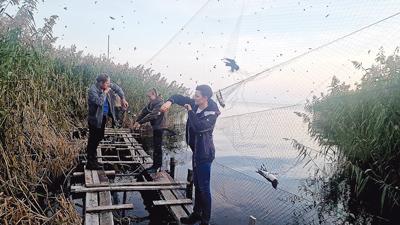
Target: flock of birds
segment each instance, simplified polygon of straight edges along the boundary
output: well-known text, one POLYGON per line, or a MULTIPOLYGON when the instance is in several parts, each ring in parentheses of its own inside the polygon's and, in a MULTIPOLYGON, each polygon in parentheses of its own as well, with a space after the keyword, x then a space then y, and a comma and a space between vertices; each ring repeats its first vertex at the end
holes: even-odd
MULTIPOLYGON (((237 72, 240 68, 236 60, 234 55, 230 57, 226 57, 221 60, 231 73, 237 72)), ((113 15, 109 15, 108 18, 113 21, 120 20, 122 25, 122 29, 125 29, 127 23, 125 19, 124 20, 124 15, 117 17, 113 15)), ((164 16, 160 22, 162 24, 166 24, 169 18, 164 16)), ((311 5, 303 8, 303 11, 307 11, 305 10, 310 9, 314 6, 311 5)), ((301 2, 299 1, 297 2, 298 6, 303 7, 301 2)), ((195 56, 196 61, 200 60, 200 56, 195 56)), ((217 19, 216 23, 221 23, 222 21, 221 19, 217 19)), ((133 51, 137 51, 137 46, 133 46, 133 51)), ((110 30, 112 31, 116 31, 115 27, 111 27, 110 30)), ((97 5, 100 1, 94 1, 93 4, 97 5)), ((63 8, 64 10, 68 10, 68 6, 64 6, 63 8)), ((283 55, 281 52, 280 54, 275 57, 282 57, 283 55)), ((189 46, 193 43, 187 41, 187 45, 189 46)), ((118 46, 118 50, 120 51, 124 48, 118 46)), ((267 9, 264 6, 259 9, 263 10, 267 9)), ((216 69, 216 64, 212 66, 212 69, 216 69)), ((261 29, 258 28, 256 31, 261 33, 261 29)), ((325 17, 326 18, 330 16, 329 12, 325 17)), ((266 37, 264 34, 263 39, 267 39, 267 35, 266 37)), ((244 48, 245 53, 249 49, 245 48, 244 48)), ((132 5, 135 1, 129 1, 132 5)), ((66 24, 64 27, 66 30, 68 27, 66 24)), ((223 31, 219 34, 224 35, 225 35, 223 31)), ((136 13, 136 10, 134 8, 133 13, 136 13)), ((254 13, 255 15, 259 12, 255 11, 254 13)), ((251 42, 247 41, 246 43, 247 45, 251 42)), ((139 20, 135 23, 140 24, 139 20)), ((221 2, 223 1, 217 0, 217 2, 221 2)), ((208 18, 207 14, 204 18, 208 18)), ((204 35, 204 31, 200 33, 204 35)), ((200 50, 196 50, 197 54, 200 50)), ((325 6, 328 8, 329 4, 325 6)), ((92 22, 93 25, 96 22, 92 22)), ((223 48, 223 45, 219 47, 223 48)), ((294 50, 295 53, 298 50, 294 50)), ((273 59, 273 62, 275 62, 275 59, 273 59)), ((64 34, 61 35, 64 37, 64 34)), ((186 33, 189 34, 189 32, 186 33)), ((87 46, 84 47, 87 48, 87 46)), ((210 48, 212 48, 211 45, 210 48)), ((308 49, 311 50, 311 48, 308 49)), ((262 66, 261 64, 260 67, 262 66)))
MULTIPOLYGON (((225 66, 227 69, 228 74, 222 75, 221 78, 223 79, 226 77, 232 78, 235 80, 239 80, 244 78, 237 76, 236 79, 234 74, 240 70, 240 67, 235 55, 229 57, 225 57, 221 59, 221 64, 217 62, 210 66, 209 72, 212 73, 217 69, 218 65, 225 66)), ((115 21, 120 23, 120 28, 124 29, 126 28, 128 19, 122 15, 118 16, 112 15, 106 15, 110 20, 115 21)), ((197 62, 201 60, 200 56, 204 56, 199 54, 199 49, 194 51, 195 56, 194 57, 197 62)), ((162 24, 167 24, 168 20, 168 17, 162 15, 160 22, 162 24)), ((260 33, 262 38, 267 41, 267 35, 262 35, 262 29, 256 28, 256 32, 260 33)), ((272 61, 274 62, 285 55, 282 53, 278 53, 272 61)), ((312 8, 312 6, 303 7, 303 11, 307 11, 307 10, 312 8)), ((223 23, 223 19, 216 19, 215 23, 223 23)), ((193 44, 191 40, 185 43, 187 46, 191 46, 193 44)), ((134 52, 138 50, 138 46, 133 46, 132 49, 134 52)), ((198 81, 189 76, 189 80, 197 83, 198 81)), ((63 9, 67 11, 69 9, 68 6, 63 6, 63 9)), ((245 45, 251 45, 250 41, 245 41, 245 45)), ((116 30, 114 26, 110 28, 111 32, 116 30)), ((207 32, 201 30, 200 34, 203 35, 207 32)), ((331 15, 328 13, 323 17, 327 18, 331 15)), ((119 51, 123 50, 122 46, 117 48, 119 51)), ((183 77, 183 73, 179 73, 179 77, 183 77)), ((225 35, 225 32, 220 32, 220 35, 225 35)), ((181 45, 183 44, 180 40, 177 44, 181 45)), ((297 53, 299 50, 293 50, 293 53, 297 53)), ((136 14, 136 9, 133 9, 132 12, 136 14)), ((247 46, 242 50, 248 51, 247 46)), ((216 48, 216 46, 209 46, 209 48, 216 48)), ((94 1, 93 4, 98 4, 98 1, 94 1)), ((140 19, 135 23, 140 24, 140 19)), ((261 7, 261 10, 265 10, 265 7, 261 7)), ((68 29, 67 25, 64 25, 65 29, 68 29)), ((164 66, 168 69, 169 64, 164 66)), ((218 48, 225 48, 222 45, 218 48)), ((298 3, 299 7, 301 4, 299 1, 298 3)), ((186 34, 190 32, 185 30, 186 34)), ((326 5, 327 9, 330 5, 326 5)), ((204 18, 208 18, 207 14, 204 18)), ((308 48, 308 50, 312 50, 312 48, 308 48)), ((255 15, 259 12, 254 12, 255 15)), ((132 0, 130 3, 134 3, 132 0)), ((93 21, 92 24, 96 24, 93 21)), ((260 65, 261 68, 264 65, 260 65)), ((278 70, 282 72, 282 69, 278 70)), ((210 84, 214 84, 211 81, 210 84)), ((87 48, 87 46, 84 47, 87 48)), ((149 65, 152 66, 152 64, 149 65)), ((273 98, 276 99, 276 97, 273 98)))

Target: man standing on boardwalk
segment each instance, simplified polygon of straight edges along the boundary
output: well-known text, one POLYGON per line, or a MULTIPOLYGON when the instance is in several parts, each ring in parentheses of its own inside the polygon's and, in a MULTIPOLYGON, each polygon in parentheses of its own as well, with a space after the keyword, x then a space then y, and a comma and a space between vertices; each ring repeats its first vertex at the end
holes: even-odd
POLYGON ((88 114, 89 136, 87 148, 87 160, 86 169, 95 170, 102 169, 102 165, 98 163, 97 158, 97 148, 100 142, 104 136, 105 125, 107 121, 107 117, 111 117, 115 120, 115 95, 110 92, 111 90, 117 94, 121 99, 121 103, 123 108, 128 108, 128 103, 125 98, 123 90, 119 86, 115 84, 111 83, 110 78, 107 74, 100 74, 96 79, 96 83, 91 86, 88 92, 88 114))
POLYGON ((162 152, 163 130, 165 127, 165 120, 164 113, 160 112, 160 108, 164 102, 161 96, 160 96, 155 88, 151 88, 146 94, 149 101, 147 105, 143 108, 141 112, 137 118, 133 128, 138 130, 140 126, 145 123, 150 122, 153 130, 153 165, 147 169, 147 172, 152 173, 158 172, 158 171, 162 166, 163 155, 162 152))
POLYGON ((185 107, 188 112, 188 117, 186 127, 186 140, 193 153, 192 157, 193 173, 193 177, 195 189, 195 199, 194 212, 188 217, 181 218, 181 223, 186 224, 193 224, 199 221, 201 221, 200 225, 205 225, 209 224, 211 213, 211 201, 210 182, 211 164, 215 157, 215 149, 213 141, 213 131, 217 118, 220 114, 220 112, 217 105, 211 98, 213 94, 211 87, 207 85, 200 85, 196 87, 196 91, 193 99, 191 98, 180 95, 172 95, 161 108, 161 112, 166 112, 174 103, 185 107))

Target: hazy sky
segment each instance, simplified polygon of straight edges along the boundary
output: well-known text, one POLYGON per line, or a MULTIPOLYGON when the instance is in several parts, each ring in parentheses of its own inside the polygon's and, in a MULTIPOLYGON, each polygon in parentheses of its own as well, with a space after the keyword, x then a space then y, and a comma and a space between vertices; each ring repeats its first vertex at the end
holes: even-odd
MULTIPOLYGON (((98 1, 68 0, 64 1, 40 1, 35 20, 39 26, 45 17, 52 15, 59 15, 54 35, 59 37, 57 45, 68 46, 75 44, 79 50, 96 55, 107 54, 107 35, 110 35, 110 54, 113 61, 133 65, 144 64, 163 74, 171 81, 176 80, 192 88, 198 83, 207 83, 212 85, 214 89, 223 87, 310 50, 335 39, 400 11, 400 2, 396 0, 387 1, 367 0, 317 0, 313 1, 265 0, 244 1, 240 0, 131 0, 98 1), (221 61, 223 57, 235 58, 241 70, 231 74, 221 61), (167 46, 152 61, 148 62, 163 46, 167 46), (180 29, 194 16, 186 28, 180 29), (165 44, 176 34, 175 38, 167 45, 165 44)), ((399 43, 399 30, 400 20, 399 16, 393 18, 275 70, 260 79, 248 83, 246 89, 236 96, 247 101, 288 103, 292 103, 303 100, 311 92, 326 89, 331 77, 335 75, 349 82, 353 82, 359 79, 361 73, 354 70, 350 61, 355 60, 364 61, 366 66, 371 63, 379 47, 384 46, 390 53, 399 43)))

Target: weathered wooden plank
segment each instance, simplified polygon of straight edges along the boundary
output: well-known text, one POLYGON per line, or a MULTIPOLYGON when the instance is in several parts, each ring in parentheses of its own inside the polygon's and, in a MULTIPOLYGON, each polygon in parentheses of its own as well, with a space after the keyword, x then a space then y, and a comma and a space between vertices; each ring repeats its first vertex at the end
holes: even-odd
POLYGON ((103 164, 140 164, 140 161, 134 160, 130 161, 102 161, 103 164))
MULTIPOLYGON (((97 193, 86 193, 85 199, 86 203, 85 208, 86 206, 86 209, 90 208, 95 207, 98 205, 98 198, 97 193)), ((95 213, 90 213, 86 212, 85 215, 85 225, 99 225, 99 215, 95 213)))
POLYGON ((116 145, 125 144, 129 144, 131 145, 137 142, 132 143, 130 140, 127 140, 123 142, 109 141, 102 141, 98 144, 101 145, 110 145, 108 144, 116 145))
MULTIPOLYGON (((182 193, 178 191, 174 190, 171 192, 177 197, 175 198, 182 199, 186 198, 186 196, 182 193)), ((193 205, 184 205, 182 206, 188 214, 191 214, 193 211, 193 205)), ((163 173, 164 178, 169 181, 173 181, 172 177, 167 173, 163 173)))
POLYGON ((97 172, 100 182, 101 183, 97 185, 109 185, 109 181, 104 171, 102 170, 98 170, 97 172))
POLYGON ((129 155, 124 157, 129 158, 140 158, 138 159, 145 158, 151 158, 151 156, 147 155, 131 155, 129 156, 129 155))
POLYGON ((178 199, 174 200, 161 200, 153 201, 153 204, 157 206, 166 205, 178 205, 191 204, 193 203, 191 199, 178 199))
MULTIPOLYGON (((111 206, 112 204, 111 197, 111 193, 108 191, 102 191, 104 192, 99 192, 99 206, 97 207, 111 206)), ((92 171, 93 180, 93 184, 107 184, 109 183, 107 177, 106 177, 104 172, 100 171, 92 171)), ((112 225, 114 224, 112 212, 104 212, 99 214, 99 219, 100 225, 112 225)))
POLYGON ((84 169, 86 170, 84 170, 85 180, 85 185, 92 184, 93 182, 92 174, 91 170, 84 169))
MULTIPOLYGON (((137 160, 133 161, 133 160, 131 161, 102 161, 102 164, 140 164, 141 162, 137 160)), ((86 160, 83 160, 82 163, 86 163, 86 160)))
MULTIPOLYGON (((180 223, 180 218, 188 216, 187 212, 185 210, 182 206, 183 205, 170 205, 168 207, 172 213, 173 216, 178 223, 179 225, 180 223)), ((171 190, 161 190, 160 192, 163 199, 166 200, 177 200, 177 198, 173 193, 171 190)), ((164 171, 157 173, 154 175, 152 177, 154 181, 168 181, 168 180, 165 175, 167 173, 164 171)))
POLYGON ((119 183, 109 183, 91 184, 87 184, 86 187, 105 187, 112 186, 110 187, 119 186, 154 186, 177 185, 185 185, 189 184, 188 182, 176 181, 172 182, 166 181, 158 181, 160 182, 154 181, 149 181, 145 182, 139 182, 125 183, 127 182, 119 183))
MULTIPOLYGON (((142 149, 136 149, 137 155, 144 156, 149 155, 142 149)), ((153 163, 153 161, 151 157, 145 157, 142 162, 144 163, 151 164, 153 163)))
POLYGON ((154 191, 163 190, 182 189, 186 189, 186 187, 184 186, 175 185, 157 186, 117 186, 97 187, 92 187, 88 188, 81 186, 80 186, 74 185, 76 186, 71 186, 71 191, 77 193, 90 192, 111 191, 154 191))
POLYGON ((96 212, 98 213, 104 211, 122 210, 132 209, 134 208, 133 204, 121 204, 117 205, 107 205, 94 207, 86 209, 86 212, 90 212, 94 213, 96 212))
POLYGON ((132 146, 137 145, 135 146, 140 146, 139 144, 125 143, 117 143, 119 144, 111 143, 101 143, 103 144, 99 144, 98 147, 108 147, 123 146, 132 146))
POLYGON ((96 149, 97 153, 97 158, 98 162, 102 163, 102 159, 103 161, 102 156, 102 152, 101 148, 98 148, 96 149))
POLYGON ((111 209, 118 209, 114 206, 112 205, 111 194, 109 191, 105 191, 103 192, 99 192, 99 206, 97 207, 87 209, 87 210, 96 212, 97 211, 109 211, 107 212, 103 212, 99 214, 100 220, 100 225, 112 225, 114 224, 112 211, 111 213, 110 210, 111 209))
MULTIPOLYGON (((85 209, 98 206, 98 197, 97 193, 86 193, 85 196, 85 200, 86 204, 85 205, 85 209)), ((85 225, 99 225, 99 218, 98 214, 88 213, 86 211, 85 216, 85 225)), ((92 184, 93 182, 92 174, 91 170, 86 170, 84 171, 85 175, 85 185, 92 184)))

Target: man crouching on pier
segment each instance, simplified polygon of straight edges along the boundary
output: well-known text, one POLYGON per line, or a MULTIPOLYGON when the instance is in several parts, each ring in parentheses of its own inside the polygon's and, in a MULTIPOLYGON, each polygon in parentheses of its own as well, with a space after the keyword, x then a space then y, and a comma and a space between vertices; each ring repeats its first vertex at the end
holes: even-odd
POLYGON ((192 157, 193 173, 193 177, 195 189, 195 199, 194 212, 188 217, 181 218, 181 223, 186 224, 193 224, 201 220, 201 225, 205 225, 209 224, 211 213, 211 201, 210 182, 211 164, 215 157, 215 149, 213 141, 213 131, 217 118, 220 114, 220 112, 217 105, 211 98, 213 94, 211 87, 207 85, 200 85, 196 87, 195 95, 193 99, 180 95, 173 95, 162 105, 161 110, 162 112, 166 112, 174 103, 185 107, 188 112, 188 117, 186 127, 186 140, 193 153, 192 157))
POLYGON ((102 169, 102 165, 98 163, 97 158, 97 148, 100 142, 104 137, 105 125, 107 121, 107 117, 111 117, 115 120, 115 95, 110 93, 110 90, 114 91, 121 99, 122 107, 126 109, 128 107, 128 103, 125 99, 124 92, 118 85, 111 83, 110 78, 107 74, 100 74, 96 79, 96 83, 91 86, 88 92, 88 114, 89 136, 87 148, 87 160, 86 169, 93 170, 97 170, 102 169))

